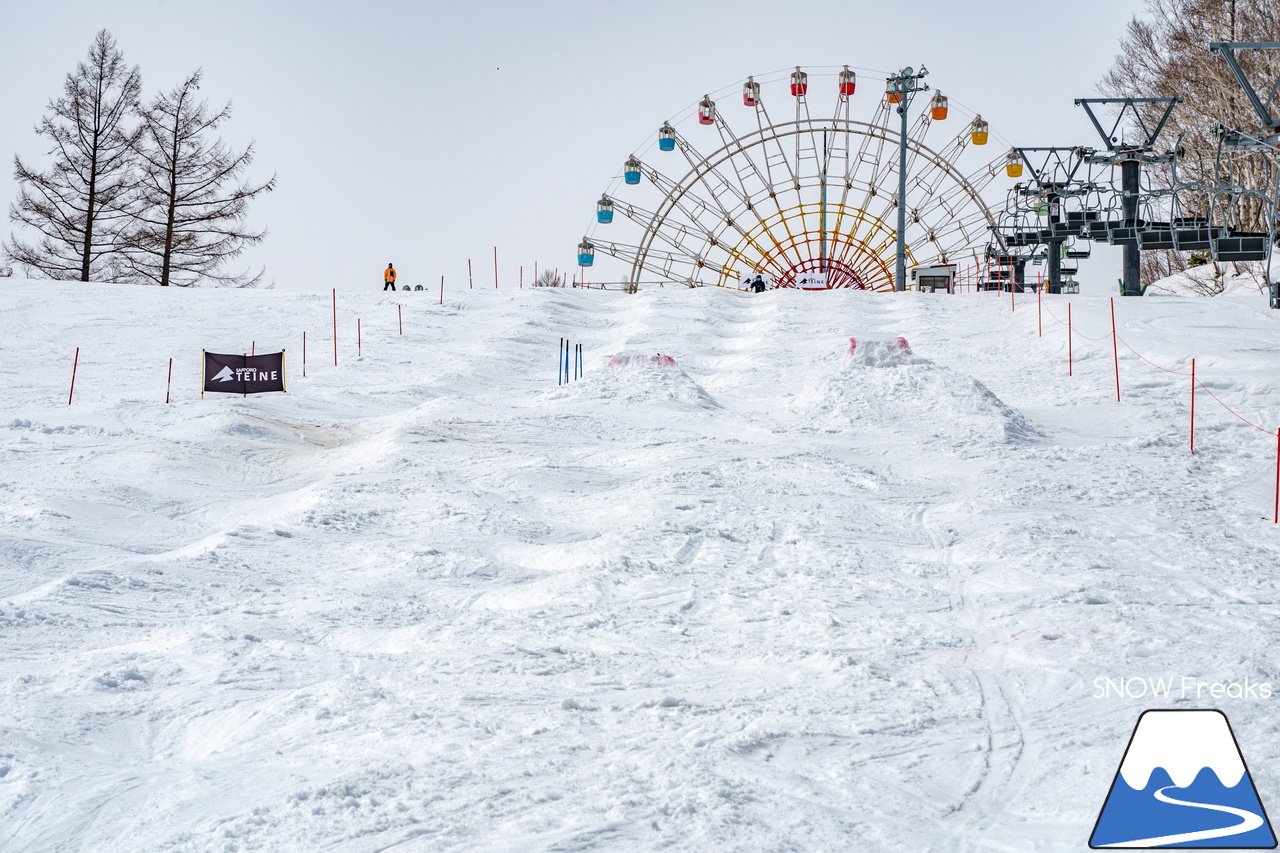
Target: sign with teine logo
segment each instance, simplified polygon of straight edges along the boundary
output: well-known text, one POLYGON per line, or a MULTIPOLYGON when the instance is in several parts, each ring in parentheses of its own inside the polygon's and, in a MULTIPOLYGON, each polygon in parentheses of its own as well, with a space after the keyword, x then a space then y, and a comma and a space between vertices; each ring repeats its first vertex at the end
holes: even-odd
POLYGON ((232 393, 244 395, 269 392, 286 392, 285 376, 285 351, 257 355, 223 354, 204 351, 202 392, 211 392, 232 393))

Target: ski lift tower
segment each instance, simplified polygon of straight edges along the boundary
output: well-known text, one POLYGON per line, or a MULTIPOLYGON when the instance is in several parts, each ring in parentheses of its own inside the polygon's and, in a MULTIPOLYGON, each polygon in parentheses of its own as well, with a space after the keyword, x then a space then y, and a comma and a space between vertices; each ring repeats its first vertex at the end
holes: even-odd
POLYGON ((1064 198, 1083 195, 1093 188, 1091 184, 1077 180, 1076 175, 1086 156, 1094 151, 1076 147, 1016 147, 1012 149, 1030 171, 1031 183, 1014 187, 1021 196, 1038 199, 1044 215, 1046 227, 1039 232, 1039 239, 1046 247, 1045 253, 1048 293, 1062 293, 1062 248, 1067 240, 1080 235, 1080 224, 1073 226, 1062 218, 1062 202, 1064 198))
MULTIPOLYGON (((1159 156, 1154 153, 1155 144, 1175 106, 1183 102, 1183 98, 1112 98, 1108 99, 1075 99, 1075 105, 1084 107, 1107 150, 1087 157, 1089 162, 1121 166, 1122 212, 1128 227, 1138 228, 1138 210, 1141 187, 1141 166, 1172 161, 1176 156, 1171 152, 1159 156), (1117 106, 1121 107, 1110 132, 1105 131, 1094 111, 1093 106, 1117 106), (1130 111, 1144 137, 1138 142, 1127 142, 1122 137, 1121 126, 1130 111), (1163 105, 1164 109, 1153 127, 1148 127, 1139 105, 1163 105)), ((1140 247, 1136 244, 1126 244, 1123 248, 1122 296, 1139 296, 1142 292, 1140 278, 1140 247)))
MULTIPOLYGON (((1271 108, 1280 90, 1280 75, 1271 87, 1265 103, 1253 86, 1239 63, 1236 50, 1280 50, 1280 42, 1216 42, 1209 45, 1210 52, 1222 55, 1258 117, 1261 128, 1261 134, 1248 134, 1237 128, 1220 128, 1223 147, 1232 150, 1266 153, 1275 156, 1280 155, 1280 117, 1272 117, 1271 108)), ((1274 309, 1280 308, 1280 281, 1271 280, 1271 266, 1275 242, 1280 234, 1280 177, 1273 177, 1275 184, 1268 211, 1268 238, 1266 242, 1266 275, 1268 284, 1270 307, 1274 309)))

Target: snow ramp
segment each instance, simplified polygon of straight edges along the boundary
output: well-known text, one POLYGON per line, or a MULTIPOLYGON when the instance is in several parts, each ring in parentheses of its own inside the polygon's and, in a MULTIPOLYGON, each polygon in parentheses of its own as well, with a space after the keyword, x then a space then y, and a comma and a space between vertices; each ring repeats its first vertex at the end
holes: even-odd
POLYGON ((811 427, 827 431, 840 431, 853 428, 882 430, 954 452, 990 445, 1031 440, 1036 434, 1021 412, 1008 405, 976 378, 938 363, 913 351, 903 337, 880 339, 851 338, 848 355, 829 372, 805 386, 797 396, 797 406, 810 421, 811 427))
POLYGON ((721 405, 697 382, 688 375, 671 355, 646 353, 624 353, 611 356, 606 369, 588 370, 582 381, 571 383, 562 391, 607 403, 673 405, 678 408, 720 409, 721 405))

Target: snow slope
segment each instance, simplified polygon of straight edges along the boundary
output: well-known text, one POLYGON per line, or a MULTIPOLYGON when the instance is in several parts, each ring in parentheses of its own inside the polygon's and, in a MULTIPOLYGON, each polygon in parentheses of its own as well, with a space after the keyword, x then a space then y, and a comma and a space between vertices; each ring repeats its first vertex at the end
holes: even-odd
MULTIPOLYGON (((1279 793, 1273 700, 1096 698, 1095 678, 1186 677, 1280 684, 1276 665, 1279 532, 1270 522, 1276 442, 1200 398, 1196 456, 1186 452, 1187 379, 1152 370, 1122 348, 1123 403, 1115 402, 1110 343, 1075 340, 1075 377, 1066 376, 1066 332, 1046 315, 1040 339, 1033 297, 1011 312, 1005 296, 652 290, 633 295, 567 290, 483 290, 446 294, 339 293, 339 366, 333 367, 329 294, 5 282, 0 292, 0 792, 0 848, 7 851, 1056 850, 1084 848, 1138 714, 1146 707, 1220 707, 1228 713, 1265 805, 1279 793), (289 349, 289 394, 199 398, 199 349, 239 352, 289 349), (906 336, 915 355, 870 361, 847 357, 848 340, 906 336), (586 377, 557 388, 555 354, 561 335, 584 344, 586 377), (670 353, 678 368, 604 366, 619 352, 670 353), (81 347, 74 404, 65 402, 74 347, 81 347), (163 405, 168 357, 175 358, 172 405, 163 405), (307 376, 298 355, 308 331, 307 376)), ((1279 313, 1253 298, 1116 300, 1122 335, 1150 360, 1198 375, 1246 418, 1280 425, 1279 313)), ((1110 328, 1106 298, 1074 297, 1075 326, 1095 338, 1110 328)))

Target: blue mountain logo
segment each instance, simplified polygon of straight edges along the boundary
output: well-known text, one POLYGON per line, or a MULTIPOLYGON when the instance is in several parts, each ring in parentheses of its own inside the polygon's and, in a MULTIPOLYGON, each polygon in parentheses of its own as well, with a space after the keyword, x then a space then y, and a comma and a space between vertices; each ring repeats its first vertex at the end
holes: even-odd
POLYGON ((1246 849, 1274 849, 1278 844, 1226 716, 1217 710, 1147 710, 1140 716, 1088 844, 1092 849, 1215 848, 1246 849))

